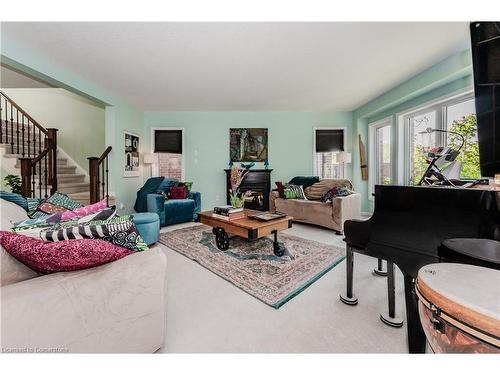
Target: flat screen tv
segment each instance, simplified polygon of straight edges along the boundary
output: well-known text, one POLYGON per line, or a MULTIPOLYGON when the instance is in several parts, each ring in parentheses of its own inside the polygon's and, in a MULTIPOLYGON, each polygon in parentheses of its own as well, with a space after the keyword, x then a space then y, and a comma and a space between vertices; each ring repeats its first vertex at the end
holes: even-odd
POLYGON ((500 22, 478 22, 470 23, 470 28, 472 51, 474 78, 475 100, 477 117, 479 149, 481 171, 482 177, 492 177, 496 174, 500 173, 500 22))

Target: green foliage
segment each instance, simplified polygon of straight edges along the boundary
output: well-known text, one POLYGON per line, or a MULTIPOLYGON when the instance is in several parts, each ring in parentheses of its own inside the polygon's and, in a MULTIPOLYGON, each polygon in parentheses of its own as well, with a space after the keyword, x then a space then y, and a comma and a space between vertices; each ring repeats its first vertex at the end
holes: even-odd
POLYGON ((417 185, 425 172, 428 166, 427 160, 426 155, 427 157, 427 152, 421 144, 415 143, 414 153, 413 157, 414 161, 413 162, 412 181, 413 185, 417 185))
POLYGON ((6 185, 10 187, 12 192, 14 193, 21 194, 21 180, 19 176, 13 175, 8 175, 4 178, 6 185))
MULTIPOLYGON (((459 120, 454 121, 451 127, 450 131, 453 131, 463 135, 465 139, 465 143, 457 160, 462 161, 462 170, 461 177, 469 179, 477 179, 481 177, 480 171, 479 152, 479 147, 477 139, 477 119, 475 114, 471 114, 459 120)), ((452 134, 448 134, 448 144, 456 150, 460 146, 461 140, 459 136, 452 134)))
MULTIPOLYGON (((477 139, 477 119, 475 113, 461 118, 460 120, 455 120, 449 130, 463 135, 465 139, 465 143, 461 150, 457 160, 462 162, 462 167, 461 178, 468 179, 477 179, 481 177, 480 173, 479 154, 479 147, 477 139)), ((417 184, 427 168, 428 164, 426 160, 427 152, 422 145, 415 143, 414 149, 412 179, 413 184, 417 184)), ((457 151, 461 144, 461 138, 457 135, 448 133, 447 144, 457 151)))

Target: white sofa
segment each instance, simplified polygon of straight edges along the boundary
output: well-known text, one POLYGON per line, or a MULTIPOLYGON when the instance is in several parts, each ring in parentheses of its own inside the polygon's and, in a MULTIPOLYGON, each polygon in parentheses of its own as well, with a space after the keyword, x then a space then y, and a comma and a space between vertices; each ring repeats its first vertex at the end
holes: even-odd
MULTIPOLYGON (((0 346, 3 353, 16 352, 120 353, 152 353, 162 347, 166 328, 166 256, 159 248, 131 255, 114 262, 86 270, 41 275, 20 263, 1 247, 1 279, 0 290, 1 312, 0 325, 1 337, 0 346)), ((1 230, 9 230, 12 223, 27 217, 25 211, 17 205, 0 199, 1 230)))

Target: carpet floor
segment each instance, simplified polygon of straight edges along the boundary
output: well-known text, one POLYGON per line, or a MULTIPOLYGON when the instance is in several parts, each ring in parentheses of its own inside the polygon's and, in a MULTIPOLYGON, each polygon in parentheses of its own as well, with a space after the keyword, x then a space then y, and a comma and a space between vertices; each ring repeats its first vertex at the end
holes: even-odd
POLYGON ((273 241, 271 237, 262 238, 254 241, 249 241, 237 236, 232 236, 230 240, 230 248, 226 251, 222 251, 217 248, 214 234, 211 227, 201 224, 161 234, 160 243, 182 254, 246 292, 250 295, 273 307, 278 308, 299 294, 342 261, 345 256, 345 248, 338 246, 328 245, 288 234, 279 234, 279 240, 285 247, 285 254, 280 257, 276 256, 273 251, 273 241))
MULTIPOLYGON (((401 328, 391 328, 380 322, 379 315, 387 309, 387 295, 386 278, 373 276, 372 271, 376 264, 376 259, 355 253, 354 291, 360 302, 355 306, 348 306, 339 301, 338 295, 345 289, 345 262, 341 263, 297 296, 277 310, 248 295, 230 283, 177 252, 161 244, 156 244, 167 254, 167 330, 164 347, 158 352, 170 353, 407 353, 406 334, 406 324, 401 328)), ((335 235, 332 231, 309 225, 294 224, 293 228, 283 232, 331 245, 344 246, 341 236, 335 235)), ((396 308, 398 315, 405 316, 402 274, 396 271, 396 308)), ((187 223, 161 229, 162 233, 193 225, 187 223)))

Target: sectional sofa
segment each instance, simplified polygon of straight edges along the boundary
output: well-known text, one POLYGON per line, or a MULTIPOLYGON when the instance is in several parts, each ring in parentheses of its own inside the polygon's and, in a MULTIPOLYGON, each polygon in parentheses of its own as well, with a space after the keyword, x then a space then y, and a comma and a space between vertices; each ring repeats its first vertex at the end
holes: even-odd
MULTIPOLYGON (((166 328, 166 256, 159 248, 133 254, 114 262, 86 270, 40 275, 16 260, 1 247, 1 279, 0 284, 1 314, 0 327, 2 352, 58 352, 81 353, 152 353, 162 347, 166 328)), ((9 230, 14 222, 26 219, 26 212, 16 204, 0 199, 1 230, 9 230)))

